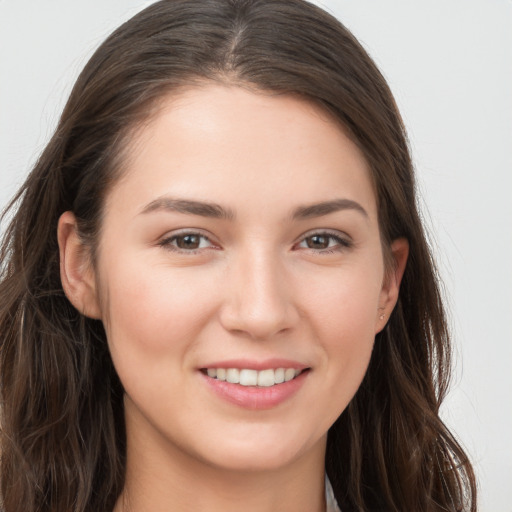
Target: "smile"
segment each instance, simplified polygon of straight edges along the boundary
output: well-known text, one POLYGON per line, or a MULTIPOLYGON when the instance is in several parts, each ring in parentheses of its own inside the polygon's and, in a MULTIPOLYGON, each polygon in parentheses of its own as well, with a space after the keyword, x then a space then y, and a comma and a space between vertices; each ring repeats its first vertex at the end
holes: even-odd
POLYGON ((271 387, 278 384, 291 381, 301 374, 303 370, 292 368, 281 368, 260 370, 241 368, 209 368, 201 370, 213 379, 243 386, 271 387))

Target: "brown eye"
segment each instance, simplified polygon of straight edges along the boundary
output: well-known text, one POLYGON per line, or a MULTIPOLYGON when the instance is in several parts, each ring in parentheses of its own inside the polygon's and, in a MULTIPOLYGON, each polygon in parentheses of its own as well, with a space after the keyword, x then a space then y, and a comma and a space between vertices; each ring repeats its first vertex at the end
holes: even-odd
POLYGON ((311 249, 325 249, 329 247, 330 240, 333 236, 321 235, 313 235, 305 239, 307 247, 311 249))
POLYGON ((332 234, 328 232, 320 232, 309 235, 303 238, 297 247, 312 250, 321 254, 325 254, 335 252, 340 252, 351 247, 353 243, 348 239, 336 234, 332 234))
POLYGON ((159 242, 159 246, 178 252, 193 254, 197 250, 212 248, 213 246, 209 238, 198 233, 190 232, 189 233, 185 232, 185 233, 174 235, 164 239, 159 242))
POLYGON ((201 236, 193 234, 184 235, 175 237, 176 245, 178 248, 187 250, 188 249, 196 249, 200 247, 201 240, 201 236))

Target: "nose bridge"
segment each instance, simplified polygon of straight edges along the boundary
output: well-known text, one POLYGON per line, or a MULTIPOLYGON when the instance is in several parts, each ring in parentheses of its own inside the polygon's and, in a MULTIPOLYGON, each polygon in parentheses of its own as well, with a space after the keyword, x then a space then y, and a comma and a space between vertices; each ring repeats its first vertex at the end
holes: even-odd
POLYGON ((258 247, 247 248, 241 251, 230 265, 226 298, 222 317, 225 328, 232 331, 242 331, 251 337, 260 339, 267 338, 277 333, 293 326, 298 317, 293 304, 291 291, 283 263, 278 254, 271 248, 259 245, 258 247))

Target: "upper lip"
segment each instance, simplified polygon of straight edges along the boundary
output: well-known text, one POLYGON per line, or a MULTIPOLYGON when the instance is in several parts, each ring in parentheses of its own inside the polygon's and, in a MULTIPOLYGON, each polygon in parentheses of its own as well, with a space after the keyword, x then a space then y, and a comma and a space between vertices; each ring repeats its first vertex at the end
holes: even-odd
POLYGON ((259 371, 268 369, 287 368, 292 368, 302 370, 309 368, 309 366, 294 360, 281 358, 273 358, 262 360, 238 359, 233 359, 218 361, 214 361, 201 366, 200 369, 217 368, 224 368, 251 369, 259 371))

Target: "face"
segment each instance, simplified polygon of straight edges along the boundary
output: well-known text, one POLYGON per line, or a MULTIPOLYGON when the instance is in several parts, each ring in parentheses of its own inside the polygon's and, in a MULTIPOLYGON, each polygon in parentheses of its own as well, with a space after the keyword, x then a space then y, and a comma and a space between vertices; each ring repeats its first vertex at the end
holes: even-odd
POLYGON ((208 85, 167 98, 157 116, 134 135, 124 173, 107 198, 92 291, 97 299, 97 314, 104 323, 113 360, 126 392, 125 402, 127 426, 136 425, 138 438, 218 468, 254 470, 276 468, 324 451, 327 430, 346 407, 360 385, 368 365, 376 332, 384 326, 383 313, 389 313, 396 299, 396 281, 386 278, 377 215, 376 200, 365 158, 337 124, 314 105, 290 96, 273 96, 237 88, 208 85))

